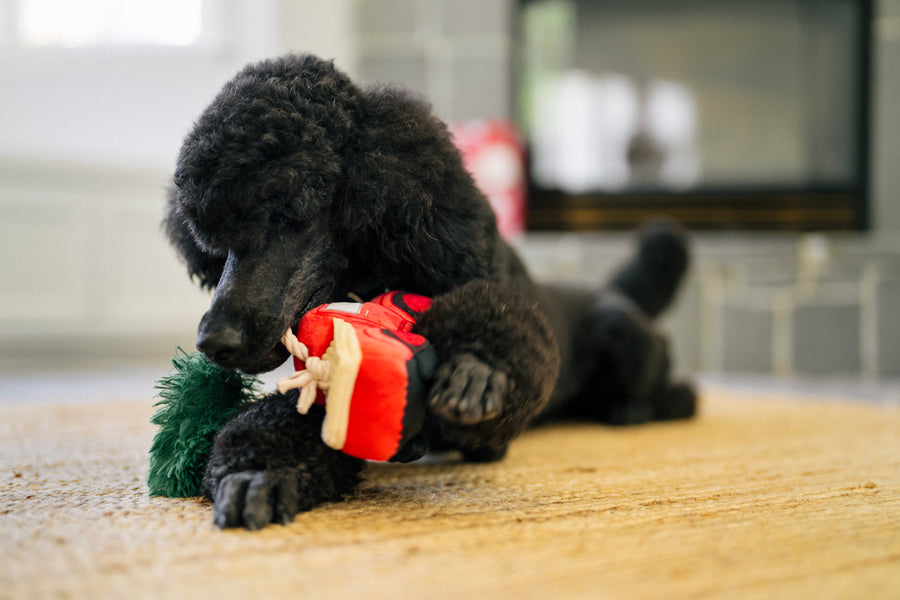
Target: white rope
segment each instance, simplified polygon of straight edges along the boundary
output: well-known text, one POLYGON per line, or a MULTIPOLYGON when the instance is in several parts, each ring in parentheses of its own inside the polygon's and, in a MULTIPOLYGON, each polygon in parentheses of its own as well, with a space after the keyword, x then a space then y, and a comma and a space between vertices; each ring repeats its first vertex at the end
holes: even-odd
POLYGON ((297 410, 305 415, 314 402, 319 389, 327 392, 331 383, 331 366, 329 361, 310 355, 307 346, 298 340, 289 328, 282 338, 282 342, 292 355, 305 362, 305 369, 297 372, 288 377, 279 379, 277 383, 278 390, 283 394, 292 389, 301 389, 300 396, 297 403, 297 410))

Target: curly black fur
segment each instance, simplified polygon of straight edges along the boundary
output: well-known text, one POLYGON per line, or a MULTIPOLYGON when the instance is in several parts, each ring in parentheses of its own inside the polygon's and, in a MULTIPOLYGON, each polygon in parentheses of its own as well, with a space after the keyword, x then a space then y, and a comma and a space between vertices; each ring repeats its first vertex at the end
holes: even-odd
POLYGON ((437 298, 432 307, 420 319, 415 330, 430 340, 441 357, 452 357, 439 368, 429 398, 429 409, 439 417, 440 439, 468 453, 486 449, 500 451, 532 421, 550 396, 558 376, 559 354, 553 331, 534 300, 515 288, 483 280, 475 280, 437 298), (487 376, 483 395, 454 390, 449 375, 460 362, 469 358, 491 366, 490 372, 496 373, 493 383, 487 376), (482 400, 493 392, 501 396, 492 418, 481 419, 482 400))
POLYGON ((254 530, 272 522, 289 523, 297 512, 310 509, 323 502, 339 500, 359 483, 363 461, 334 450, 321 442, 320 433, 325 410, 315 405, 306 416, 296 410, 297 395, 296 391, 287 395, 274 394, 262 399, 227 424, 218 434, 203 482, 203 495, 215 499, 214 522, 221 527, 244 525, 254 530))
MULTIPOLYGON (((179 157, 165 223, 167 234, 200 285, 215 290, 211 306, 199 326, 198 347, 218 364, 251 373, 273 370, 289 356, 278 340, 310 308, 354 293, 366 299, 391 288, 432 296, 434 304, 416 326, 436 347, 440 364, 431 383, 425 435, 401 456, 420 455, 425 439, 435 448, 458 448, 470 461, 502 458, 508 442, 538 417, 573 413, 618 422, 690 416, 696 403, 690 386, 670 383, 668 349, 650 320, 670 304, 687 265, 686 241, 678 228, 662 222, 645 231, 635 258, 606 288, 594 292, 546 288, 533 283, 513 250, 500 238, 491 209, 464 168, 444 124, 433 115, 427 103, 407 91, 382 84, 358 87, 328 61, 308 55, 290 55, 247 66, 225 85, 186 138, 179 157)), ((274 394, 233 420, 218 435, 204 482, 206 494, 214 500, 217 525, 257 527, 290 520, 296 512, 353 492, 359 480, 360 461, 329 449, 319 440, 320 414, 297 415, 291 398, 274 394)))

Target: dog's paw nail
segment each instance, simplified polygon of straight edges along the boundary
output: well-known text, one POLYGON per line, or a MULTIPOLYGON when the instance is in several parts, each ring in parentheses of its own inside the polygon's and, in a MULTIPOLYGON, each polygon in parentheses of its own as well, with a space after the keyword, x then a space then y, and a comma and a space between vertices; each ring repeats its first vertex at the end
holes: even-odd
POLYGON ((225 476, 219 483, 214 504, 214 524, 220 528, 243 527, 252 530, 260 529, 273 522, 284 524, 290 523, 300 507, 299 485, 304 473, 299 469, 288 468, 268 471, 247 471, 233 473, 225 476))
POLYGON ((429 401, 429 408, 436 414, 452 422, 465 425, 472 425, 496 417, 501 411, 503 399, 507 389, 507 375, 503 371, 495 370, 471 354, 463 354, 441 365, 436 372, 429 401))

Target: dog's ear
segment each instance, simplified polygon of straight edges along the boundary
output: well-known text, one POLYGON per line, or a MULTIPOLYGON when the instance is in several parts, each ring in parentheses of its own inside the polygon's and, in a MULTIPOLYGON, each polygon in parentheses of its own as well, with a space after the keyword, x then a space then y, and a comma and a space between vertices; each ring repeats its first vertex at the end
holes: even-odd
POLYGON ((464 168, 445 124, 433 114, 427 102, 408 90, 380 84, 361 89, 358 114, 356 139, 344 161, 345 179, 343 194, 338 198, 336 219, 348 238, 367 243, 366 253, 418 270, 418 277, 433 277, 434 281, 449 282, 455 269, 462 279, 483 276, 491 249, 476 241, 493 239, 496 234, 496 222, 490 207, 464 168))
POLYGON ((224 268, 225 259, 205 252, 199 247, 177 207, 176 200, 176 190, 174 186, 168 190, 168 202, 166 215, 163 224, 164 230, 171 244, 179 253, 187 268, 191 278, 196 278, 201 286, 206 289, 213 289, 217 284, 224 268))

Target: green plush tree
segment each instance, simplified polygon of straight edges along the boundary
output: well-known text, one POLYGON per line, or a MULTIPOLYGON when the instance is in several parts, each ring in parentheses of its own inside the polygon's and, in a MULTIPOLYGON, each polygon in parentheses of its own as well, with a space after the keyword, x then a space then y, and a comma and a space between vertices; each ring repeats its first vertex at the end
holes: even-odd
POLYGON ((202 478, 208 461, 214 437, 221 427, 256 398, 259 379, 231 370, 223 369, 212 363, 201 353, 186 353, 179 347, 172 361, 175 372, 158 380, 156 386, 160 400, 151 422, 159 427, 150 449, 148 483, 150 496, 188 497, 200 495, 202 478))

